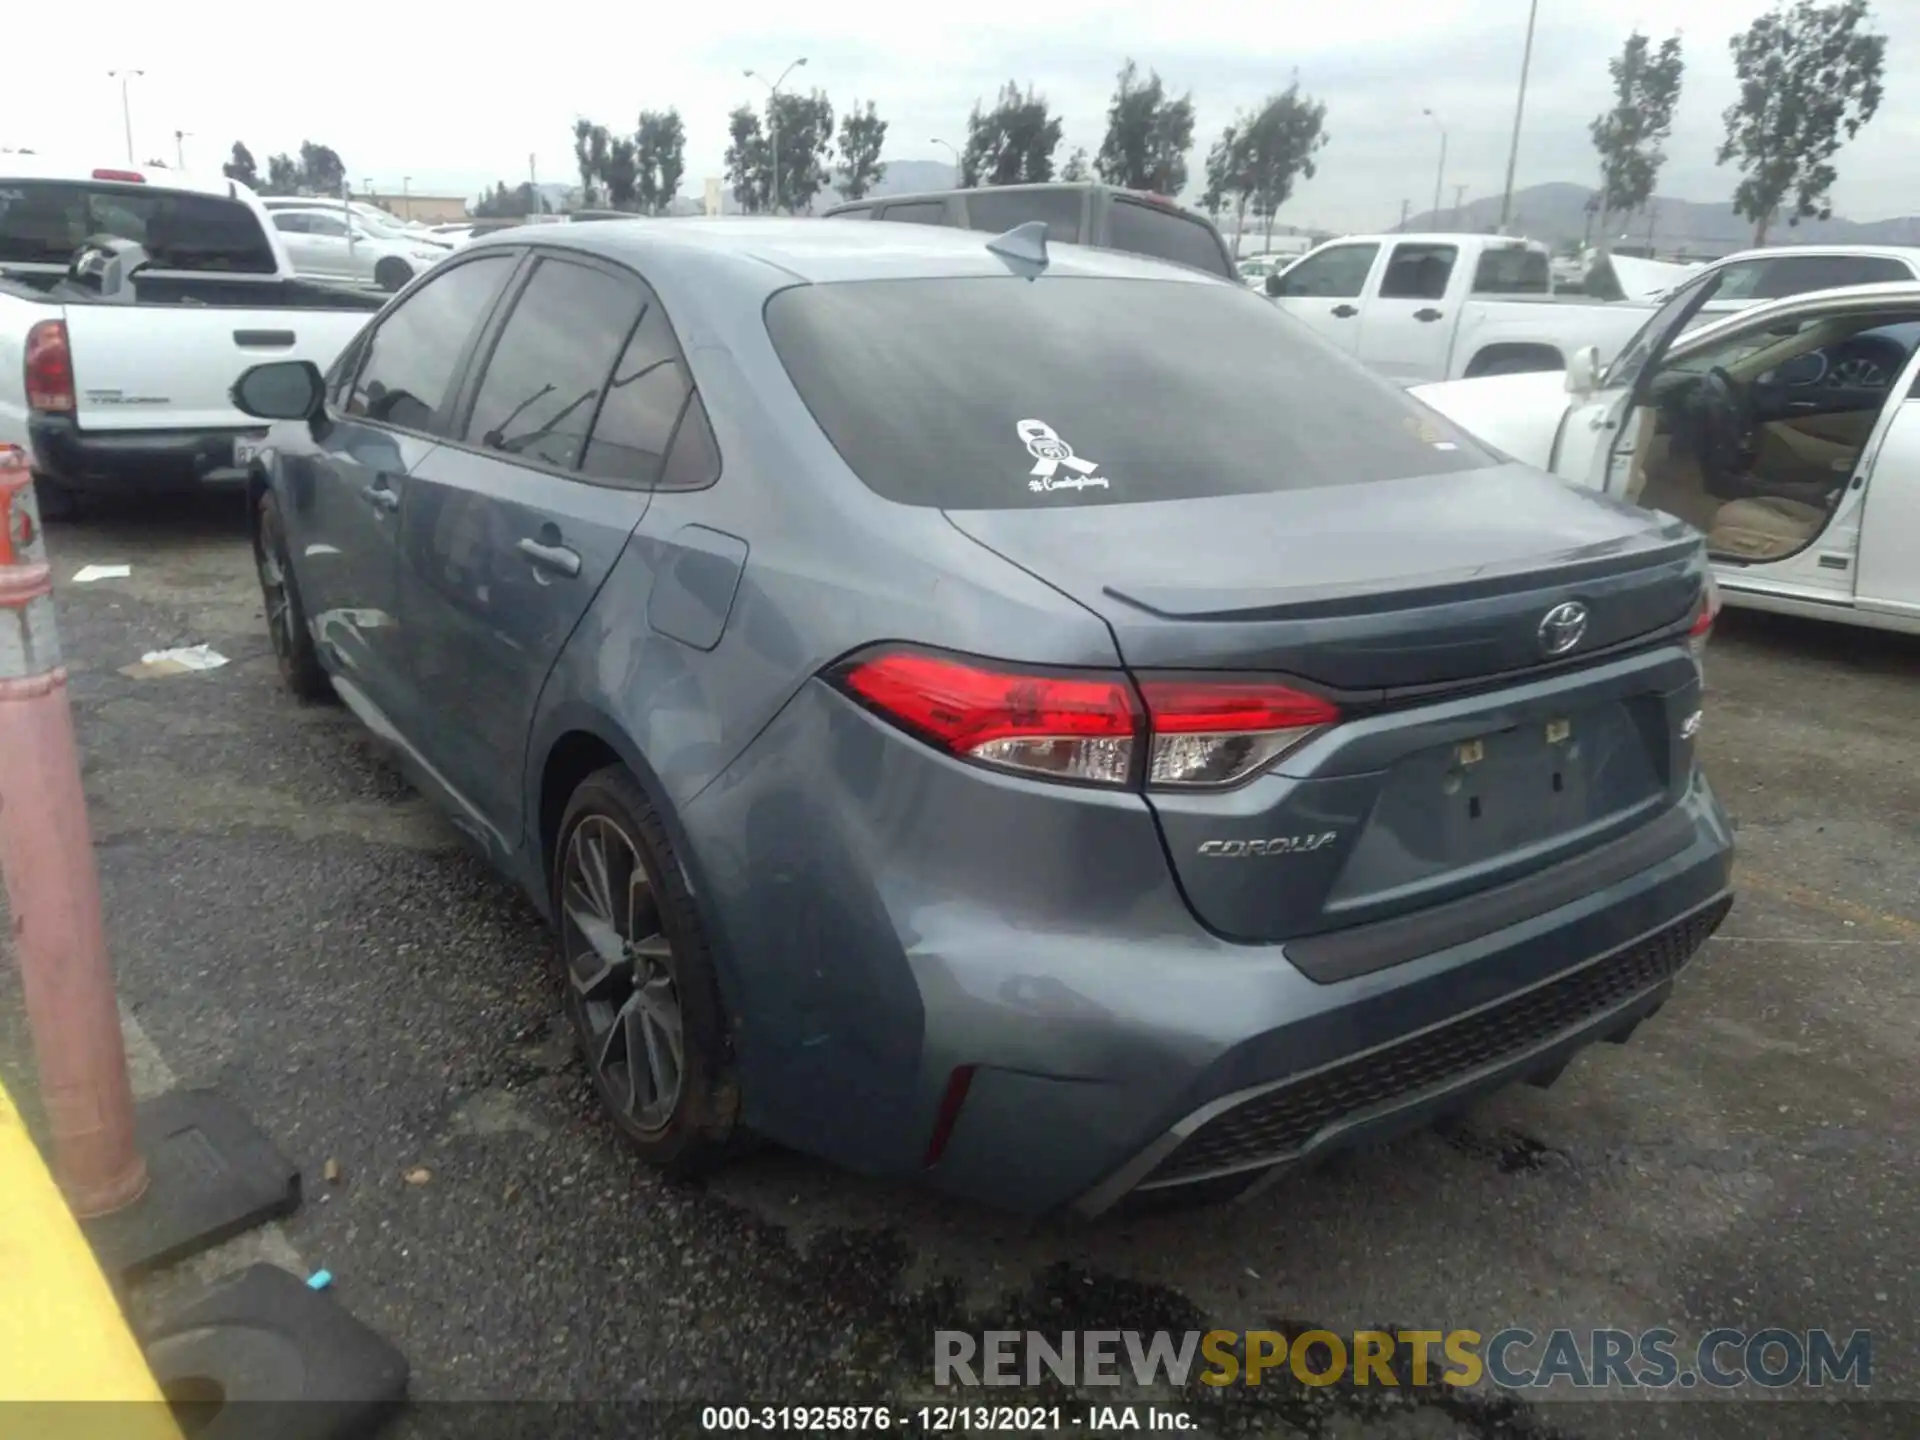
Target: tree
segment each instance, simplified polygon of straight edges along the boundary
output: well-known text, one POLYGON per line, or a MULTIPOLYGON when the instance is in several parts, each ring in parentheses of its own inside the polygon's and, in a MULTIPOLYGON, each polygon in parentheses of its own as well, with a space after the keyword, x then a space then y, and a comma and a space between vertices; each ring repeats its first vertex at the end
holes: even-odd
POLYGON ((1616 97, 1613 108, 1592 120, 1589 131, 1601 161, 1601 183, 1597 203, 1603 255, 1611 249, 1610 214, 1626 214, 1643 208, 1652 197, 1665 156, 1663 146, 1670 135, 1684 70, 1679 36, 1670 37, 1650 54, 1648 37, 1635 30, 1627 39, 1620 54, 1607 62, 1616 97))
POLYGON ((1718 164, 1737 163, 1744 175, 1734 195, 1734 211, 1755 224, 1755 246, 1764 245, 1771 222, 1790 201, 1789 226, 1804 218, 1830 218, 1830 191, 1838 176, 1831 161, 1845 139, 1851 139, 1876 114, 1881 100, 1886 38, 1865 29, 1871 11, 1867 0, 1820 4, 1813 0, 1798 0, 1759 17, 1748 30, 1728 41, 1740 87, 1739 99, 1723 113, 1727 134, 1717 154, 1718 164))
POLYGON ((647 213, 662 213, 670 207, 678 192, 685 170, 685 128, 676 108, 663 111, 641 111, 635 141, 639 170, 638 191, 642 207, 647 213))
POLYGON ((603 173, 609 205, 616 210, 630 209, 638 198, 639 182, 638 152, 634 141, 625 137, 612 139, 603 173))
POLYGON ((841 119, 838 147, 842 162, 835 188, 845 199, 854 200, 866 195, 881 178, 886 167, 880 160, 888 123, 878 118, 873 102, 868 101, 863 112, 857 100, 841 119))
POLYGON ((331 147, 303 140, 300 147, 299 174, 300 188, 314 195, 338 196, 342 193, 345 183, 345 167, 341 158, 331 147))
POLYGON ((1238 256, 1240 230, 1251 188, 1242 182, 1246 166, 1246 148, 1241 135, 1242 120, 1237 119, 1224 128, 1219 139, 1209 151, 1205 163, 1206 187, 1201 198, 1201 208, 1217 222, 1230 196, 1238 202, 1234 248, 1238 256))
POLYGON ((1090 167, 1088 155, 1085 147, 1075 147, 1061 172, 1061 179, 1070 182, 1081 182, 1090 179, 1090 167))
POLYGON ((734 198, 745 213, 757 214, 767 207, 771 192, 770 152, 759 118, 749 106, 741 105, 729 113, 730 143, 725 153, 725 175, 734 198))
POLYGON ((1062 122, 1050 112, 1046 100, 1029 85, 1024 92, 1011 80, 1000 91, 995 108, 985 112, 977 101, 968 120, 967 142, 961 159, 961 185, 967 186, 1046 182, 1053 178, 1053 155, 1061 139, 1062 122))
POLYGON ((231 158, 222 168, 227 178, 259 191, 261 183, 254 158, 244 143, 237 141, 232 145, 231 158))
POLYGON ((267 177, 263 193, 271 195, 288 196, 299 193, 302 179, 299 165, 288 155, 281 153, 269 157, 267 177))
POLYGON ((1186 187, 1188 175, 1186 156, 1192 145, 1194 109, 1191 93, 1170 101, 1156 71, 1142 84, 1135 62, 1128 58, 1117 76, 1117 86, 1108 109, 1108 128, 1094 163, 1101 179, 1112 185, 1175 196, 1186 187))
POLYGON ((1297 78, 1283 91, 1270 97, 1254 117, 1243 125, 1240 181, 1244 185, 1242 215, 1248 204, 1265 223, 1265 241, 1270 248, 1275 216, 1292 195, 1296 179, 1311 179, 1317 171, 1314 156, 1327 142, 1324 103, 1301 94, 1297 78))
POLYGON ((768 99, 766 128, 778 151, 772 182, 778 184, 772 207, 789 214, 808 211, 815 197, 831 183, 830 162, 834 132, 834 113, 823 91, 815 90, 806 95, 782 94, 768 99))
POLYGON ((605 127, 598 125, 583 117, 576 120, 573 127, 576 166, 581 179, 583 207, 594 207, 596 199, 595 181, 605 170, 611 137, 605 127))

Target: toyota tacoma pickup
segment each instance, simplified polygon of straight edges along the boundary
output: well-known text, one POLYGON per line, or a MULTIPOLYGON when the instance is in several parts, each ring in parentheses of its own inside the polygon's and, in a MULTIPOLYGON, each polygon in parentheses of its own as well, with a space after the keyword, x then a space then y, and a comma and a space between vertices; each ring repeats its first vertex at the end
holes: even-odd
POLYGON ((163 168, 80 168, 35 155, 0 156, 0 445, 15 444, 30 452, 43 514, 57 517, 86 495, 121 495, 244 482, 247 464, 265 428, 233 408, 228 392, 240 373, 259 360, 304 358, 325 369, 387 299, 383 295, 296 278, 266 212, 250 189, 222 177, 196 177, 163 168))

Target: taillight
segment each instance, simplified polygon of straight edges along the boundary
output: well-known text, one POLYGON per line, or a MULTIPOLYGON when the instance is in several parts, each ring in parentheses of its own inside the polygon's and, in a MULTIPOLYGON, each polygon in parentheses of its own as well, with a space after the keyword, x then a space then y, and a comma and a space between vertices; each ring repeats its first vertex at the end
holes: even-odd
POLYGON ((1714 624, 1721 607, 1721 601, 1716 581, 1709 571, 1698 606, 1688 632, 1689 647, 1696 658, 1703 657, 1714 624))
POLYGON ((99 181, 144 184, 147 178, 140 172, 129 170, 102 168, 92 171, 92 179, 99 181))
POLYGON ((34 324, 28 332, 24 353, 24 385, 29 409, 36 411, 69 413, 75 410, 75 387, 66 327, 61 320, 45 320, 34 324))
POLYGON ((1253 775, 1340 717, 1333 703, 1279 683, 1247 678, 1148 677, 1135 686, 1123 673, 1096 671, 1044 672, 919 651, 873 652, 838 669, 834 680, 879 715, 957 756, 1005 770, 1096 785, 1194 789, 1231 786, 1253 775))
POLYGON ((1339 710, 1329 701, 1282 684, 1265 681, 1149 678, 1141 681, 1141 691, 1149 713, 1153 739, 1148 774, 1149 786, 1199 787, 1232 784, 1265 767, 1322 728, 1339 720, 1339 710))

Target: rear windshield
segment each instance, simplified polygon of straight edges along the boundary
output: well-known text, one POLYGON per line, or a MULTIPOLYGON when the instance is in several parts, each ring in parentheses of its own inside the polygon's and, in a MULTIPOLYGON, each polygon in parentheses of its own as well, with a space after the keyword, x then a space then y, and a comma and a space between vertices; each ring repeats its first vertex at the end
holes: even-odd
POLYGON ((1107 244, 1112 249, 1180 263, 1225 278, 1233 274, 1224 249, 1213 230, 1198 219, 1171 208, 1158 207, 1116 196, 1109 213, 1107 244))
POLYGON ((1551 289, 1549 258, 1545 253, 1531 248, 1503 247, 1484 251, 1475 271, 1473 293, 1486 295, 1547 294, 1551 289))
POLYGON ((245 204, 217 196, 124 185, 28 180, 0 180, 0 264, 65 264, 87 239, 104 233, 141 244, 157 269, 256 274, 276 274, 275 255, 256 216, 245 204))
POLYGON ((774 295, 764 312, 774 347, 803 400, 853 471, 875 492, 895 502, 952 509, 998 509, 1171 500, 1361 483, 1476 468, 1497 462, 1464 432, 1317 338, 1270 303, 1240 287, 1136 279, 983 277, 849 282, 795 287, 774 295))

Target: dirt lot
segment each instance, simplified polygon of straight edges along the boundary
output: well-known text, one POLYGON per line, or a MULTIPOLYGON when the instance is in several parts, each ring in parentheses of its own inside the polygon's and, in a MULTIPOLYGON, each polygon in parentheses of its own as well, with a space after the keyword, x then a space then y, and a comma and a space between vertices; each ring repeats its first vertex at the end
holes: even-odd
MULTIPOLYGON (((927 1390, 933 1328, 1058 1328, 1463 1326, 1871 1329, 1876 1396, 1920 1401, 1920 1066, 1920 643, 1736 614, 1714 640, 1704 747, 1742 843, 1739 906, 1667 1007, 1628 1044, 1585 1054, 1553 1090, 1506 1093, 1479 1109, 1465 1133, 1420 1135, 1283 1184, 1251 1204, 1094 1226, 1024 1225, 776 1153, 757 1154, 703 1187, 666 1186, 639 1168, 601 1122, 561 1029, 539 924, 390 771, 341 710, 298 705, 279 691, 235 502, 56 530, 61 613, 115 956, 144 1074, 220 1087, 241 1100, 309 1176, 309 1200, 274 1245, 336 1275, 340 1298, 406 1350, 417 1396, 819 1401, 927 1390), (134 680, 117 672, 147 649, 201 641, 232 661, 205 674, 134 680), (130 580, 65 583, 88 562, 132 564, 130 580)), ((1495 1397, 1308 1390, 1291 1383, 1197 1411, 1209 1430, 1320 1436, 1917 1434, 1920 1405, 1517 1403, 1495 1397)), ((17 1006, 0 1003, 0 1062, 20 1066, 17 1006)))

